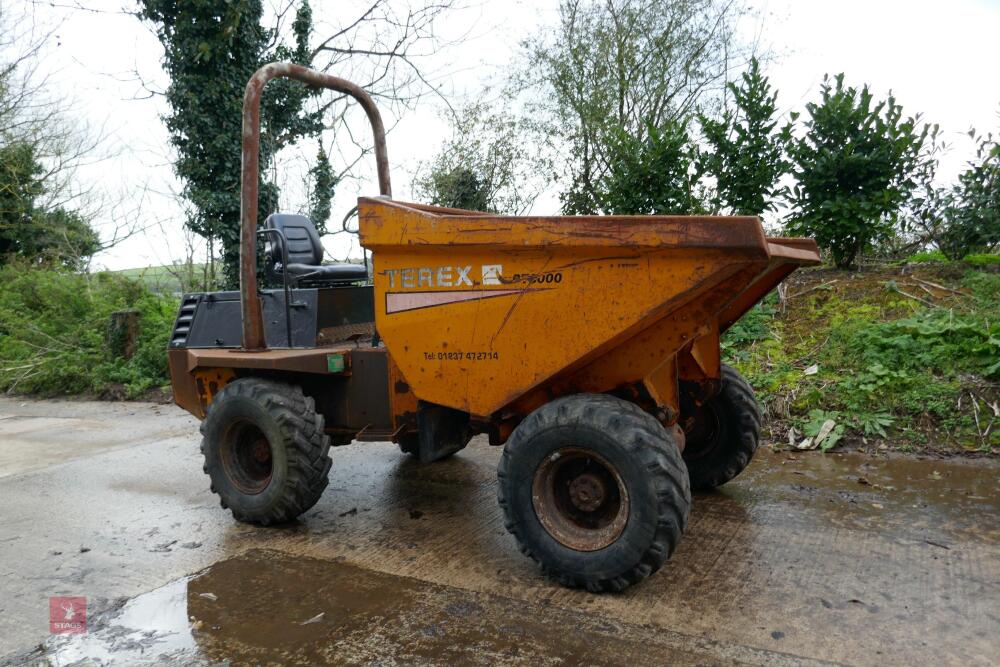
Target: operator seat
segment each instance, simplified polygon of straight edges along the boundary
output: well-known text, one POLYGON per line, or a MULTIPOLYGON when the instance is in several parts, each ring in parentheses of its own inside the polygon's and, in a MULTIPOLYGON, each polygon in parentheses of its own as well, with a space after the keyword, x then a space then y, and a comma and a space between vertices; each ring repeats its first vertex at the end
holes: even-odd
POLYGON ((287 242, 288 267, 282 266, 282 255, 279 238, 273 234, 267 235, 267 242, 266 260, 269 273, 280 280, 286 273, 290 284, 307 283, 313 285, 328 285, 360 282, 368 280, 368 268, 362 264, 322 264, 323 249, 318 232, 310 219, 303 215, 274 213, 268 216, 263 228, 281 231, 287 242))

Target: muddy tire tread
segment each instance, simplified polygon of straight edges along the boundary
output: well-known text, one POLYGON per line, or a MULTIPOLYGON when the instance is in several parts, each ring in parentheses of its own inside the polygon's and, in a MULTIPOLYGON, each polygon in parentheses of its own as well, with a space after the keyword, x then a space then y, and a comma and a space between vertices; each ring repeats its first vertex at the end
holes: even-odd
MULTIPOLYGON (((227 384, 209 406, 200 431, 205 434, 205 425, 213 413, 213 409, 228 397, 239 396, 251 399, 261 405, 277 422, 284 438, 288 470, 288 478, 276 503, 267 513, 261 516, 251 516, 228 504, 220 497, 223 508, 229 508, 236 520, 265 526, 289 522, 315 505, 328 485, 328 476, 332 463, 329 453, 330 439, 324 432, 325 422, 323 415, 316 412, 314 399, 304 395, 299 386, 256 378, 243 378, 227 384)), ((200 450, 205 458, 204 473, 209 474, 209 441, 203 437, 200 450)), ((214 482, 211 488, 215 492, 214 482)))
POLYGON ((721 460, 711 456, 705 459, 688 461, 692 489, 696 491, 707 491, 718 487, 732 480, 748 466, 759 445, 762 420, 760 408, 752 388, 743 376, 732 367, 722 364, 722 386, 716 400, 725 402, 729 411, 728 442, 722 444, 725 449, 721 460))
POLYGON ((498 500, 504 515, 505 527, 516 539, 521 553, 535 561, 546 576, 566 587, 583 588, 594 593, 619 592, 656 572, 676 550, 689 518, 691 501, 688 473, 679 451, 662 425, 651 415, 632 403, 605 394, 578 394, 557 399, 536 410, 516 428, 504 449, 498 468, 498 500), (614 434, 615 439, 624 444, 630 456, 639 460, 655 486, 657 523, 653 539, 637 561, 616 576, 592 579, 556 570, 547 565, 525 541, 522 529, 512 511, 508 495, 513 489, 509 488, 511 459, 523 448, 529 447, 531 439, 546 430, 575 422, 584 422, 614 434))

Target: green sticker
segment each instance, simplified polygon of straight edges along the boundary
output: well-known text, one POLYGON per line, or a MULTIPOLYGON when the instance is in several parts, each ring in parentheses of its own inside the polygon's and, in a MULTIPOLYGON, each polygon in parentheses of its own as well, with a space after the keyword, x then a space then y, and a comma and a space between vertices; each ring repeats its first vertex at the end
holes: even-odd
POLYGON ((341 373, 345 370, 344 356, 341 354, 332 354, 327 356, 327 364, 328 372, 333 373, 341 373))

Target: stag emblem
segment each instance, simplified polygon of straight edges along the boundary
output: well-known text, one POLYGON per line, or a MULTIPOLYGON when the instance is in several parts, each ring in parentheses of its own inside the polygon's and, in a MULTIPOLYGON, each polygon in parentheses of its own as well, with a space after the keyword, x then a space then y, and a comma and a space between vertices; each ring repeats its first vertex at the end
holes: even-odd
POLYGON ((81 634, 86 632, 87 613, 86 598, 82 597, 65 597, 59 596, 49 598, 49 610, 50 632, 54 634, 74 633, 81 634))

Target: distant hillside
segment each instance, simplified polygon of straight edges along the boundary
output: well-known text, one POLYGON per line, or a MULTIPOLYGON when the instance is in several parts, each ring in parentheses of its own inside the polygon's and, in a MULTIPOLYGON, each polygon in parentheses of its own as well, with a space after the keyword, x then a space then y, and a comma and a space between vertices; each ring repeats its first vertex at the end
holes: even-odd
POLYGON ((183 291, 181 281, 178 276, 189 270, 199 276, 204 270, 205 264, 195 264, 190 267, 184 266, 176 266, 168 265, 126 269, 112 272, 111 273, 142 282, 152 291, 165 294, 173 294, 183 291))
MULTIPOLYGON (((134 268, 109 272, 117 275, 142 282, 152 291, 161 294, 178 294, 184 291, 180 276, 189 275, 188 283, 193 283, 197 284, 205 268, 204 264, 197 263, 189 266, 185 265, 181 266, 169 265, 134 268)), ((363 260, 359 258, 352 258, 348 262, 362 264, 363 260)))

